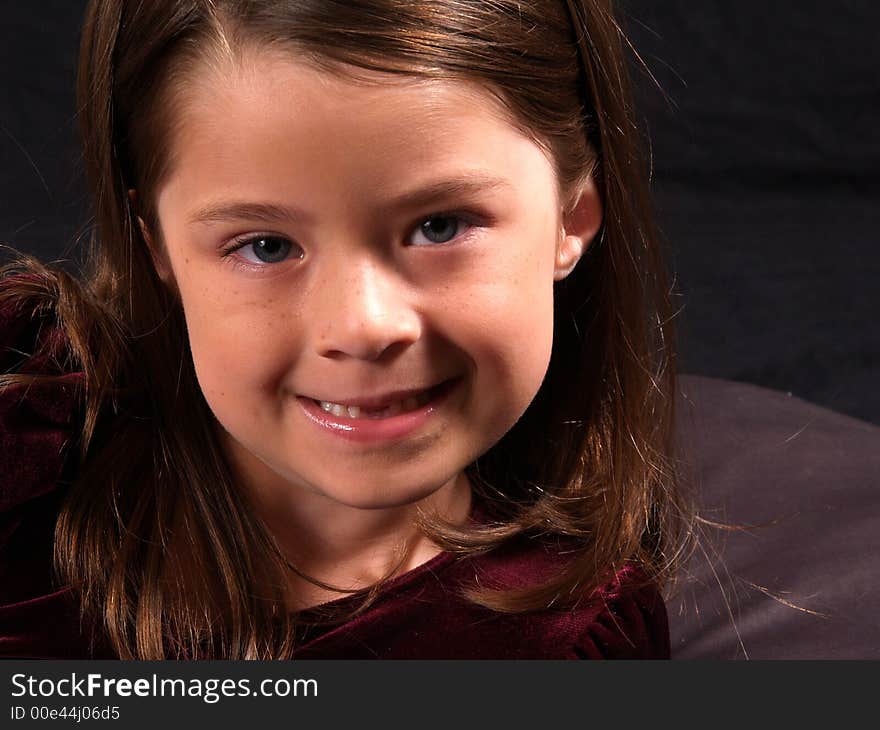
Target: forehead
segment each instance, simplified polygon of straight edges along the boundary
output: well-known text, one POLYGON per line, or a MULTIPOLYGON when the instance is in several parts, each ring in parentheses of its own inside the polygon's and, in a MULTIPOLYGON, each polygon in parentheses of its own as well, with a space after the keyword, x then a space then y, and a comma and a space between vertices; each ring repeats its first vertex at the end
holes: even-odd
POLYGON ((392 180, 408 167, 427 165, 453 167, 467 165, 495 168, 499 174, 518 175, 517 163, 541 149, 516 126, 504 105, 491 92, 475 83, 461 80, 443 80, 354 69, 339 74, 296 59, 291 53, 250 51, 191 71, 176 89, 175 120, 170 141, 170 176, 196 177, 202 182, 236 177, 235 167, 245 165, 259 177, 261 168, 274 175, 303 174, 342 181, 365 167, 371 169, 378 184, 392 180))
POLYGON ((399 102, 417 103, 421 111, 442 113, 450 99, 468 100, 468 106, 480 107, 483 113, 516 126, 515 122, 502 102, 484 86, 472 80, 434 77, 416 74, 381 72, 330 61, 312 62, 307 55, 272 47, 249 44, 234 53, 212 54, 195 61, 191 69, 178 75, 177 100, 185 111, 198 112, 201 107, 227 102, 237 103, 247 98, 254 102, 273 102, 287 108, 310 111, 306 104, 315 105, 315 111, 336 112, 357 107, 359 116, 381 114, 384 109, 399 102))

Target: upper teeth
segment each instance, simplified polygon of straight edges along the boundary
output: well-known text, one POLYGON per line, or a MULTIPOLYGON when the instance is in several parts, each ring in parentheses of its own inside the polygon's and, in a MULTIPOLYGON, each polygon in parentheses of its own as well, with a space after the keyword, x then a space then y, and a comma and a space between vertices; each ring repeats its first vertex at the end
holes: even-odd
POLYGON ((357 406, 347 406, 326 401, 319 401, 320 407, 325 411, 339 417, 359 418, 363 410, 367 414, 371 413, 383 418, 392 416, 402 412, 414 410, 428 402, 431 396, 428 390, 418 395, 406 398, 376 409, 367 409, 357 406))

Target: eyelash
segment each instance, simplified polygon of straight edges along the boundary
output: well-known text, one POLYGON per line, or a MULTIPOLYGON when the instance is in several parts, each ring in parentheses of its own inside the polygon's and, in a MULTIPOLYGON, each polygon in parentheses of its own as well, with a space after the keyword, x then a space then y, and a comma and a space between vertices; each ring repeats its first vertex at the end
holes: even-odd
MULTIPOLYGON (((256 234, 248 234, 234 239, 221 249, 221 258, 230 261, 235 268, 241 268, 251 270, 263 270, 288 260, 284 260, 275 264, 269 263, 256 264, 249 261, 241 261, 231 256, 238 250, 266 238, 282 239, 296 246, 297 244, 285 236, 267 233, 258 233, 256 234)), ((412 229, 411 237, 426 223, 433 220, 453 219, 466 226, 463 231, 448 241, 440 243, 424 244, 413 244, 413 247, 422 248, 445 247, 459 242, 470 234, 474 228, 484 224, 480 223, 477 216, 463 212, 443 212, 433 214, 421 219, 412 229)))

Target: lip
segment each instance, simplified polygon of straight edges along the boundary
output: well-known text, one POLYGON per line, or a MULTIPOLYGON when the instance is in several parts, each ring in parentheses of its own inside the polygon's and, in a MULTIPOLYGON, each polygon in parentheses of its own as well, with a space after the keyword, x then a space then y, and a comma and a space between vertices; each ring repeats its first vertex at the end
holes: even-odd
MULTIPOLYGON (((349 441, 363 443, 389 442, 405 438, 425 425, 439 408, 446 402, 462 381, 461 376, 444 381, 433 388, 431 400, 421 407, 411 411, 386 418, 377 419, 361 418, 355 419, 338 416, 324 410, 311 397, 297 396, 296 400, 309 420, 325 432, 349 441)), ((389 401, 389 396, 385 395, 380 398, 368 399, 353 399, 344 405, 357 405, 366 404, 365 407, 373 407, 389 401)), ((404 398, 423 391, 400 391, 404 398)), ((392 398, 398 398, 397 394, 392 394, 392 398)))

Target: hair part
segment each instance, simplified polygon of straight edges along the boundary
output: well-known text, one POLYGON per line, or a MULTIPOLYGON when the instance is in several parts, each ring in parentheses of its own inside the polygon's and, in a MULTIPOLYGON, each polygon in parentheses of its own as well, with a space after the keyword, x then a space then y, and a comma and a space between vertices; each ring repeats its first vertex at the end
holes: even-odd
MULTIPOLYGON (((173 144, 188 86, 201 73, 241 62, 248 48, 282 52, 327 71, 366 81, 380 74, 477 84, 497 98, 516 126, 540 144, 552 160, 566 208, 586 179, 594 178, 605 208, 601 231, 571 275, 556 284, 552 358, 542 388, 517 425, 466 470, 489 516, 489 525, 461 527, 422 513, 419 526, 442 547, 464 556, 487 552, 521 539, 546 541, 572 553, 566 570, 541 585, 516 588, 474 585, 467 590, 468 599, 499 611, 516 612, 575 602, 628 562, 638 563, 650 580, 665 581, 688 551, 693 513, 676 464, 674 437, 674 335, 667 279, 649 195, 648 176, 630 96, 622 34, 608 0, 540 0, 535 2, 440 0, 157 0, 149 3, 91 0, 83 31, 77 92, 84 154, 94 202, 95 224, 82 285, 41 270, 46 297, 100 303, 87 311, 64 305, 74 353, 85 374, 85 421, 77 476, 55 529, 58 578, 80 589, 84 615, 104 629, 121 658, 282 658, 295 651, 296 618, 284 609, 289 562, 236 484, 223 452, 215 420, 197 384, 180 303, 157 276, 136 218, 156 232, 155 193, 174 162, 173 144), (83 343, 94 335, 103 343, 112 333, 117 347, 88 349, 83 343), (130 204, 128 190, 138 189, 138 211, 130 204)), ((362 608, 375 597, 382 583, 363 593, 362 608)))

